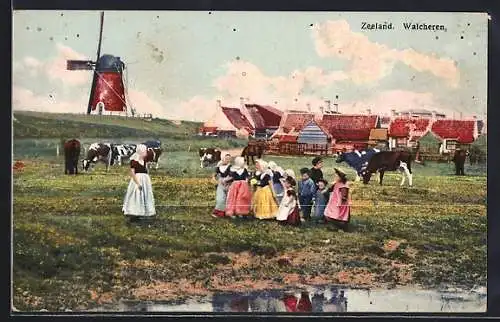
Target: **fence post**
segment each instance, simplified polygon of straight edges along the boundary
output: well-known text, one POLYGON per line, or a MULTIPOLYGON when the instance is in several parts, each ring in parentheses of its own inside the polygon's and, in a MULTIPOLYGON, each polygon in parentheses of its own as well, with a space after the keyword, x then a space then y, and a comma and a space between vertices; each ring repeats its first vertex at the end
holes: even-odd
POLYGON ((56 147, 56 156, 59 157, 60 153, 59 144, 57 144, 56 147))

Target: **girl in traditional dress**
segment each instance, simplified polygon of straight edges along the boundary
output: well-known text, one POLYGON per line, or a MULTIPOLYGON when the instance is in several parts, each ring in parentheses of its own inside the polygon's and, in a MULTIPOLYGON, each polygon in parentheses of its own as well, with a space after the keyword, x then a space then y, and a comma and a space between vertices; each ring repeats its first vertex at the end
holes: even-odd
POLYGON ((271 170, 273 174, 273 191, 276 198, 278 204, 280 204, 282 199, 283 199, 284 193, 283 185, 281 181, 283 177, 283 171, 275 162, 271 161, 270 163, 269 161, 269 167, 271 170))
POLYGON ((350 222, 350 207, 349 186, 347 180, 346 174, 339 169, 335 168, 336 178, 329 200, 324 212, 325 217, 326 221, 335 224, 339 228, 345 231, 347 231, 349 220, 350 222))
POLYGON ((230 177, 232 178, 232 182, 229 188, 227 196, 226 208, 225 212, 227 216, 231 216, 233 219, 236 214, 237 217, 248 216, 250 212, 251 202, 251 195, 250 188, 248 183, 249 173, 246 167, 245 160, 242 156, 235 157, 234 164, 230 170, 230 177))
POLYGON ((217 183, 216 196, 216 205, 212 215, 214 217, 224 217, 225 213, 227 194, 229 183, 231 179, 230 174, 231 164, 230 166, 231 158, 231 154, 226 154, 216 167, 215 173, 213 179, 217 183))
POLYGON ((122 209, 124 215, 129 217, 130 221, 135 221, 142 217, 150 217, 156 214, 155 209, 153 192, 151 182, 146 165, 145 159, 147 155, 147 147, 140 143, 136 148, 136 152, 130 157, 130 177, 131 177, 125 197, 122 209))
POLYGON ((289 175, 286 179, 282 179, 283 185, 285 191, 276 216, 277 221, 281 224, 284 225, 288 223, 294 225, 300 224, 300 216, 299 212, 298 205, 297 195, 294 189, 296 183, 294 179, 289 175))
POLYGON ((270 219, 275 218, 278 207, 275 200, 271 187, 272 183, 272 172, 269 168, 267 162, 261 159, 256 161, 256 172, 254 177, 253 182, 257 187, 253 200, 252 209, 256 218, 261 219, 270 219))

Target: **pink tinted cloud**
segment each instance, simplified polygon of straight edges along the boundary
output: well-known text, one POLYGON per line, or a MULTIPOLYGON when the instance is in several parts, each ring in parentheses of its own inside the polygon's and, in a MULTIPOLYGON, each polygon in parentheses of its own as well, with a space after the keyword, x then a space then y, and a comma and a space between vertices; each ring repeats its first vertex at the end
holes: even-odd
POLYGON ((454 61, 448 58, 440 58, 433 54, 431 55, 420 53, 412 49, 398 50, 392 49, 385 45, 370 41, 366 35, 352 31, 347 21, 343 20, 337 20, 335 21, 329 21, 315 25, 312 35, 314 41, 317 54, 321 57, 338 57, 350 61, 350 65, 348 73, 353 82, 358 84, 374 82, 388 75, 392 70, 396 62, 401 62, 418 71, 426 71, 446 80, 450 86, 457 87, 460 77, 459 71, 454 61))
POLYGON ((55 95, 46 95, 48 96, 35 95, 31 90, 17 86, 13 86, 12 93, 12 102, 14 110, 24 110, 57 113, 84 113, 84 108, 88 102, 88 98, 84 96, 77 97, 69 101, 60 99, 55 95))

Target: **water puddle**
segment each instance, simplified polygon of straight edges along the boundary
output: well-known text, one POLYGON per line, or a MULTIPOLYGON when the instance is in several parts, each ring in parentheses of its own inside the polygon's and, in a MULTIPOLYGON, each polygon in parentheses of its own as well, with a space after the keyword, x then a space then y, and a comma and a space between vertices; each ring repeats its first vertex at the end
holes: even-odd
POLYGON ((243 293, 229 292, 216 293, 210 296, 178 302, 148 302, 121 301, 116 307, 101 307, 96 311, 149 312, 427 312, 431 313, 444 312, 486 312, 486 290, 483 288, 471 291, 460 291, 456 290, 448 291, 405 289, 377 290, 357 289, 347 289, 333 286, 325 287, 310 287, 300 290, 269 290, 243 293))

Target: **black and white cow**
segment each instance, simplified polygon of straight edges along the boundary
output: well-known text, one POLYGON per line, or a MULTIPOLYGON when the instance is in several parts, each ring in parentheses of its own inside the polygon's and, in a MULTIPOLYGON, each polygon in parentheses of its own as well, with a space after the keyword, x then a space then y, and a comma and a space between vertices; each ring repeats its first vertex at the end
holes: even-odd
POLYGON ((356 171, 356 177, 355 181, 359 181, 362 174, 361 174, 363 167, 367 165, 371 157, 381 150, 374 148, 369 148, 361 151, 356 150, 352 152, 341 152, 336 155, 336 163, 346 162, 348 165, 356 171))
POLYGON ((94 143, 90 145, 90 146, 85 157, 82 161, 82 166, 84 171, 87 172, 92 164, 93 167, 97 162, 103 162, 106 166, 106 171, 108 171, 111 164, 113 160, 111 144, 109 143, 94 143))
POLYGON ((363 183, 368 184, 373 173, 379 172, 379 184, 382 185, 383 177, 385 171, 400 171, 402 174, 402 180, 400 184, 402 186, 405 182, 405 178, 407 177, 409 182, 409 186, 412 187, 412 177, 411 162, 413 161, 413 157, 411 153, 406 151, 383 151, 378 153, 377 153, 370 158, 367 165, 363 167, 362 171, 363 183))
POLYGON ((221 161, 221 151, 215 148, 200 148, 199 150, 200 162, 200 167, 202 168, 211 164, 215 164, 220 161, 221 161))
POLYGON ((135 153, 137 146, 136 144, 111 144, 112 154, 112 158, 111 165, 112 165, 116 164, 120 166, 122 165, 124 160, 128 160, 135 153))

